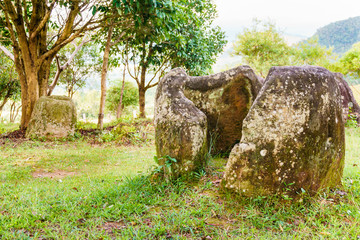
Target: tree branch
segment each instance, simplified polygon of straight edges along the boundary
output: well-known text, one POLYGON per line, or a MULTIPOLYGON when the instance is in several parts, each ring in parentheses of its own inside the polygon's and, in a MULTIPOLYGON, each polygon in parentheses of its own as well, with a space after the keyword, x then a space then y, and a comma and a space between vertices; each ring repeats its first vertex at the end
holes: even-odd
POLYGON ((151 85, 147 85, 145 88, 146 90, 155 86, 158 85, 158 82, 155 83, 151 85))
POLYGON ((30 38, 33 39, 36 37, 39 32, 43 29, 50 18, 51 13, 55 3, 55 2, 56 1, 52 2, 44 17, 41 21, 37 27, 33 33, 32 31, 30 38))
POLYGON ((85 44, 91 40, 86 38, 88 36, 84 37, 81 43, 76 47, 74 51, 71 55, 68 60, 64 65, 60 66, 60 64, 58 56, 55 56, 57 67, 57 71, 53 81, 49 86, 47 94, 49 96, 51 95, 59 79, 61 74, 70 64, 78 52, 83 46, 85 44))
POLYGON ((123 31, 116 40, 112 43, 111 42, 111 47, 115 45, 122 39, 125 34, 125 31, 123 31))
POLYGON ((30 29, 30 24, 27 14, 27 4, 26 0, 22 0, 23 6, 24 4, 23 13, 25 22, 28 29, 30 29))
POLYGON ((158 73, 170 59, 170 57, 167 57, 163 62, 159 68, 155 71, 154 75, 148 83, 146 87, 150 86, 151 83, 155 78, 158 73))
POLYGON ((133 75, 134 74, 132 74, 130 69, 129 66, 128 55, 126 55, 125 62, 126 67, 129 74, 132 78, 136 80, 137 84, 140 85, 138 78, 136 77, 136 73, 134 77, 133 75))
POLYGON ((72 35, 71 36, 71 32, 69 33, 68 34, 67 39, 65 38, 64 40, 64 35, 65 29, 64 31, 56 42, 52 47, 51 49, 50 49, 41 56, 38 58, 39 65, 47 58, 52 56, 58 52, 62 47, 71 42, 76 38, 80 36, 83 32, 85 32, 86 27, 91 23, 91 20, 89 20, 85 25, 72 35), (59 41, 62 37, 63 41, 59 41))
POLYGON ((7 57, 9 57, 12 61, 16 60, 14 58, 14 56, 8 49, 1 45, 0 44, 0 49, 4 52, 7 57))
POLYGON ((86 35, 78 46, 77 45, 74 51, 71 55, 68 60, 62 67, 64 69, 68 67, 68 66, 72 61, 78 52, 83 46, 85 44, 92 40, 90 39, 88 39, 86 35))

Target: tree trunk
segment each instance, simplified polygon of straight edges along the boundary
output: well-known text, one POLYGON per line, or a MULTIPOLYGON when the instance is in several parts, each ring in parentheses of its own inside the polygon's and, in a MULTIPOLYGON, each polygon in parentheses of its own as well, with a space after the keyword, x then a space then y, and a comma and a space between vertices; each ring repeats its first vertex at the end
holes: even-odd
POLYGON ((145 94, 146 90, 147 90, 145 86, 146 70, 147 70, 146 67, 142 67, 141 71, 140 84, 138 87, 139 87, 139 110, 140 112, 139 117, 142 118, 146 118, 145 107, 145 94))
POLYGON ((35 1, 30 1, 32 5, 31 11, 27 8, 27 1, 23 1, 1 0, 0 9, 6 27, 9 32, 10 39, 13 47, 13 58, 20 81, 21 85, 21 99, 22 105, 21 130, 27 129, 34 106, 39 97, 46 94, 50 70, 50 65, 55 55, 66 45, 82 34, 86 29, 89 24, 94 23, 95 19, 91 18, 85 22, 83 26, 75 30, 76 18, 82 9, 86 9, 84 1, 70 1, 69 10, 64 18, 67 21, 59 28, 62 30, 55 42, 51 47, 48 45, 47 32, 47 26, 53 9, 58 1, 39 0, 35 1))
POLYGON ((122 114, 122 104, 123 96, 125 85, 125 76, 126 66, 124 66, 123 75, 122 87, 121 91, 120 100, 117 108, 116 117, 117 119, 121 119, 120 118, 122 114))
POLYGON ((98 118, 98 127, 101 131, 103 128, 103 124, 104 114, 106 95, 106 80, 108 68, 108 63, 110 50, 111 44, 111 39, 113 30, 113 26, 111 26, 108 33, 107 40, 104 52, 103 63, 101 75, 101 91, 100 106, 98 118))
MULTIPOLYGON (((1 113, 3 108, 9 99, 11 95, 11 90, 9 89, 8 88, 7 92, 4 97, 2 103, 0 103, 0 115, 1 117, 1 113)), ((12 87, 8 85, 10 89, 12 87)), ((13 81, 12 79, 11 81, 13 81)))
POLYGON ((9 119, 11 123, 15 122, 13 120, 13 114, 15 107, 15 101, 13 101, 10 106, 10 119, 9 119))
POLYGON ((5 97, 0 105, 0 115, 1 117, 1 113, 3 108, 7 102, 8 101, 8 97, 5 97))
POLYGON ((28 99, 28 105, 26 111, 26 123, 25 128, 27 128, 36 102, 39 98, 40 97, 39 92, 38 78, 38 74, 34 72, 31 72, 28 76, 28 80, 27 78, 28 84, 28 93, 27 91, 28 99))
POLYGON ((145 92, 146 92, 145 88, 139 86, 139 107, 140 113, 139 117, 142 118, 146 118, 145 109, 145 92))
POLYGON ((22 112, 20 125, 20 129, 22 130, 26 129, 27 126, 29 122, 30 118, 28 118, 26 114, 28 107, 29 103, 27 86, 26 81, 27 80, 22 80, 22 78, 25 78, 24 75, 20 75, 21 91, 21 101, 22 107, 21 112, 22 112))
POLYGON ((16 101, 14 101, 11 103, 10 114, 10 119, 9 119, 11 123, 14 123, 17 116, 20 108, 21 108, 21 104, 19 107, 16 107, 16 101))

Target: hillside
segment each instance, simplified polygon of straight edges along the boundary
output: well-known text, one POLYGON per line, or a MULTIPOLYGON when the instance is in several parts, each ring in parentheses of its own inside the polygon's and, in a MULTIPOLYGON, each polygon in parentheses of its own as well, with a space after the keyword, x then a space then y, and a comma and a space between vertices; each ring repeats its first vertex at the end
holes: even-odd
POLYGON ((319 44, 329 47, 334 47, 334 52, 340 54, 344 53, 351 48, 353 44, 360 41, 360 15, 359 17, 355 17, 331 23, 317 30, 315 34, 319 39, 319 44))

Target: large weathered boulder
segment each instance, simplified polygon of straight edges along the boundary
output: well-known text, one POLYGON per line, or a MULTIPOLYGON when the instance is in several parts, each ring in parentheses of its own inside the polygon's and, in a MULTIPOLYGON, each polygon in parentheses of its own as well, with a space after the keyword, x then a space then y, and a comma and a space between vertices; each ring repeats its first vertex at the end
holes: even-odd
POLYGON ((176 163, 172 162, 170 174, 175 177, 193 171, 202 167, 206 164, 207 144, 206 136, 207 132, 207 122, 205 114, 198 109, 190 100, 185 97, 183 92, 185 83, 190 79, 183 69, 177 68, 172 70, 161 79, 158 85, 155 100, 155 139, 157 154, 160 160, 160 165, 164 165, 166 160, 165 156, 169 156, 176 159, 176 163))
POLYGON ((208 139, 212 146, 212 153, 229 153, 235 144, 241 140, 242 123, 258 93, 262 86, 260 80, 249 66, 240 66, 223 72, 207 76, 193 77, 189 77, 189 81, 186 82, 184 95, 189 99, 207 116, 208 128, 208 139))
MULTIPOLYGON (((194 77, 189 77, 183 69, 175 69, 169 72, 165 77, 160 80, 157 90, 155 101, 155 118, 156 142, 157 154, 159 158, 167 155, 177 159, 177 163, 172 163, 173 167, 173 175, 177 176, 183 173, 193 171, 204 166, 206 162, 210 142, 215 144, 216 152, 229 152, 232 148, 241 138, 242 122, 249 110, 255 98, 261 87, 260 81, 249 66, 242 66, 220 73, 208 76, 194 77)), ((161 166, 167 158, 162 158, 161 166)))
POLYGON ((308 192, 313 193, 321 189, 340 185, 343 172, 345 151, 344 144, 344 125, 342 115, 342 106, 340 92, 333 74, 324 68, 307 66, 308 67, 274 67, 270 70, 265 83, 243 123, 242 139, 233 149, 226 167, 223 182, 224 187, 248 196, 267 195, 282 192, 294 195, 302 189, 308 192))
POLYGON ((66 137, 74 133, 76 121, 76 110, 75 105, 71 99, 65 96, 43 96, 38 99, 35 105, 26 133, 26 137, 66 137))
POLYGON ((343 110, 343 115, 345 122, 349 117, 349 115, 357 119, 357 122, 360 123, 360 107, 357 102, 353 95, 351 88, 349 86, 341 73, 333 73, 338 84, 341 93, 343 110))

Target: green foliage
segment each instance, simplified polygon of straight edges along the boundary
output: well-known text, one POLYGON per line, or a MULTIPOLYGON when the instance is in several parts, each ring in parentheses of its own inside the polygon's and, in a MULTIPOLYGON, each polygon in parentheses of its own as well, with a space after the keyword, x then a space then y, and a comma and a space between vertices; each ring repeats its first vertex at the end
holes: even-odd
MULTIPOLYGON (((98 64, 98 55, 99 47, 95 44, 93 42, 89 42, 81 47, 81 49, 77 52, 75 56, 69 65, 61 74, 59 80, 59 84, 65 86, 68 96, 72 98, 75 92, 81 88, 85 86, 87 78, 88 78, 96 72, 96 67, 98 64)), ((80 44, 83 39, 79 39, 72 44, 64 47, 58 54, 58 59, 60 63, 66 63, 69 59, 75 50, 76 46, 75 44, 80 44)), ((55 70, 52 66, 53 74, 51 75, 55 75, 55 70)))
POLYGON ((76 130, 78 130, 76 131, 81 130, 96 129, 97 128, 97 124, 95 123, 89 122, 77 121, 75 127, 76 130))
POLYGON ((354 43, 360 41, 360 17, 354 17, 348 19, 331 23, 317 30, 315 34, 319 39, 319 43, 324 46, 329 47, 333 47, 335 53, 342 54, 349 50, 354 43))
POLYGON ((350 114, 349 114, 348 118, 345 124, 345 127, 353 128, 358 127, 357 118, 358 117, 350 114))
POLYGON ((233 52, 234 55, 239 55, 243 57, 243 61, 250 65, 259 74, 264 78, 269 70, 273 66, 296 65, 315 65, 327 68, 334 68, 332 63, 335 58, 332 52, 332 49, 329 49, 320 45, 317 38, 312 38, 306 41, 304 41, 294 46, 289 46, 279 31, 273 23, 256 20, 251 28, 247 28, 238 36, 238 40, 234 43, 233 52))
POLYGON ((153 128, 151 123, 147 121, 120 121, 117 125, 108 127, 98 136, 97 141, 102 142, 114 142, 118 144, 131 145, 138 145, 142 144, 147 143, 151 140, 151 131, 153 128))
POLYGON ((6 98, 7 99, 18 100, 20 97, 21 88, 15 68, 14 64, 0 49, 0 106, 2 101, 6 98))
POLYGON ((312 65, 321 66, 326 68, 330 68, 331 66, 331 60, 335 60, 335 57, 332 51, 332 48, 327 48, 321 45, 320 45, 319 41, 317 37, 314 37, 307 40, 308 41, 303 41, 295 45, 294 54, 294 62, 300 65, 312 65))
POLYGON ((292 48, 288 46, 284 39, 276 28, 274 24, 270 22, 262 22, 258 20, 254 20, 254 25, 250 28, 245 28, 242 34, 238 35, 238 39, 234 44, 234 49, 233 54, 242 56, 245 62, 254 68, 262 77, 266 76, 269 69, 273 66, 277 66, 288 65, 292 54, 292 48))
MULTIPOLYGON (((115 113, 119 104, 121 96, 122 86, 121 80, 117 80, 113 86, 108 89, 107 93, 106 106, 107 110, 113 113, 115 113)), ((138 101, 139 97, 138 96, 138 91, 134 84, 126 81, 124 87, 124 89, 122 101, 122 109, 123 109, 129 106, 136 105, 138 101)))
POLYGON ((127 30, 127 39, 124 43, 126 46, 123 50, 130 60, 134 60, 139 68, 144 68, 153 72, 161 75, 166 68, 171 67, 184 67, 192 74, 201 74, 206 72, 216 60, 216 56, 223 51, 222 49, 226 42, 224 33, 217 27, 213 27, 211 24, 216 15, 215 5, 209 0, 201 0, 191 1, 187 0, 175 1, 162 0, 156 1, 150 1, 144 0, 144 3, 135 2, 126 7, 126 11, 132 13, 135 23, 135 27, 127 30))
POLYGON ((354 128, 359 126, 357 120, 358 116, 353 114, 352 108, 350 107, 349 106, 349 111, 347 121, 345 123, 345 127, 354 128))
POLYGON ((173 175, 173 164, 177 163, 177 161, 176 159, 171 157, 168 155, 161 157, 154 156, 154 160, 157 165, 153 171, 153 174, 163 176, 167 181, 170 180, 173 175))
POLYGON ((334 64, 335 68, 337 71, 342 73, 345 75, 349 75, 353 77, 358 78, 360 77, 360 42, 355 44, 354 44, 349 51, 348 51, 340 58, 338 62, 334 64))
POLYGON ((19 129, 19 124, 15 123, 8 122, 6 123, 0 121, 0 135, 3 134, 5 134, 19 129))

